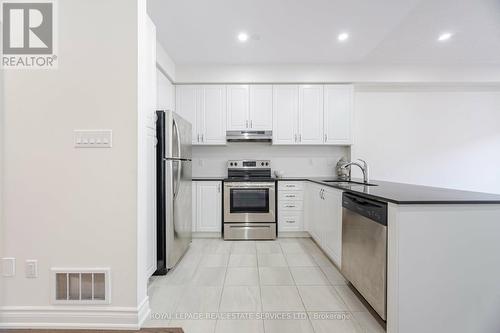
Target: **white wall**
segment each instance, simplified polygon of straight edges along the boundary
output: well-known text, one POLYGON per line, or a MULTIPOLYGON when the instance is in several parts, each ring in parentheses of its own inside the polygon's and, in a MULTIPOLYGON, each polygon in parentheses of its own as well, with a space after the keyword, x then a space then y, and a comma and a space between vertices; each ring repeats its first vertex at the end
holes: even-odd
POLYGON ((247 159, 268 159, 272 161, 272 170, 281 170, 289 177, 301 177, 305 176, 314 177, 330 177, 334 175, 334 169, 337 162, 342 156, 348 157, 348 148, 339 146, 273 146, 268 144, 256 143, 231 143, 226 146, 193 146, 193 177, 214 176, 227 176, 227 161, 232 159, 236 160, 247 159))
POLYGON ((2 212, 4 220, 5 241, 2 254, 17 258, 17 275, 12 278, 3 278, 5 289, 1 311, 3 326, 12 321, 29 325, 34 322, 67 321, 66 327, 80 321, 95 325, 98 320, 107 328, 114 324, 126 327, 137 321, 137 192, 137 0, 110 0, 100 1, 74 0, 58 2, 59 37, 59 66, 57 70, 12 71, 5 72, 5 125, 2 133, 5 139, 4 170, 4 206, 2 212), (111 269, 112 301, 110 305, 98 306, 99 312, 92 312, 89 307, 72 306, 61 312, 56 312, 61 306, 50 307, 49 268, 56 267, 107 267, 111 269), (74 149, 73 144, 73 129, 113 129, 113 149, 74 149), (23 262, 27 259, 37 259, 39 263, 39 278, 25 279, 23 262), (73 316, 74 311, 81 311, 79 316, 73 316))
POLYGON ((389 86, 381 87, 373 86, 357 87, 355 94, 355 144, 352 149, 353 158, 362 157, 370 163, 372 179, 385 180, 487 192, 500 193, 500 87, 474 85, 476 86, 429 86, 425 87, 405 86, 389 86))
POLYGON ((355 65, 299 64, 247 65, 187 65, 177 64, 175 82, 180 83, 295 83, 299 82, 310 83, 404 83, 412 82, 419 83, 459 82, 463 83, 478 82, 500 83, 500 66, 496 65, 470 66, 436 66, 414 65, 355 65))
POLYGON ((176 66, 173 60, 172 59, 159 42, 157 42, 156 46, 156 50, 157 64, 168 78, 171 81, 175 81, 176 77, 176 66))

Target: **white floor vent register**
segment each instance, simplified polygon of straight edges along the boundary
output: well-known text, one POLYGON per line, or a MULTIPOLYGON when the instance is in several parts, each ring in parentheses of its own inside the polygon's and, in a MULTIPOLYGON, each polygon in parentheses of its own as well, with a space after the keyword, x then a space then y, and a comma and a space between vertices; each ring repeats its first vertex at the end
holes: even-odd
POLYGON ((110 304, 110 273, 109 269, 52 269, 52 281, 51 285, 53 286, 52 299, 54 304, 110 304))

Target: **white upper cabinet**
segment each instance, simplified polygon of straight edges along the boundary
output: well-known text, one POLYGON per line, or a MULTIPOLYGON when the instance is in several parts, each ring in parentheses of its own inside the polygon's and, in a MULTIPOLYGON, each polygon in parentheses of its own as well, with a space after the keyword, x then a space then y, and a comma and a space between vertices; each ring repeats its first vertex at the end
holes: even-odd
POLYGON ((249 115, 249 125, 250 129, 261 130, 272 130, 273 118, 273 89, 272 85, 251 85, 250 88, 249 115))
POLYGON ((272 85, 227 85, 227 130, 245 130, 249 129, 262 130, 271 130, 273 118, 273 103, 272 105, 273 96, 272 92, 273 90, 272 85))
POLYGON ((203 126, 199 128, 201 143, 211 145, 226 144, 226 87, 223 85, 208 85, 203 87, 203 97, 201 101, 202 103, 203 126))
POLYGON ((301 144, 312 145, 323 144, 324 140, 323 135, 323 85, 299 85, 299 122, 298 143, 301 144))
POLYGON ((176 87, 176 108, 178 113, 192 123, 192 143, 195 145, 222 145, 226 144, 226 87, 223 85, 181 85, 176 87))
POLYGON ((352 142, 353 88, 353 85, 326 85, 324 88, 324 142, 327 144, 351 144, 352 142))
POLYGON ((200 107, 201 109, 200 97, 201 87, 194 85, 181 85, 176 87, 176 112, 192 124, 192 144, 198 144, 199 133, 197 128, 198 120, 197 118, 201 115, 200 107))
POLYGON ((227 85, 227 130, 244 130, 250 127, 249 117, 249 85, 227 85))
POLYGON ((294 85, 274 85, 273 88, 273 144, 291 145, 296 143, 298 138, 297 130, 298 116, 298 86, 294 85))

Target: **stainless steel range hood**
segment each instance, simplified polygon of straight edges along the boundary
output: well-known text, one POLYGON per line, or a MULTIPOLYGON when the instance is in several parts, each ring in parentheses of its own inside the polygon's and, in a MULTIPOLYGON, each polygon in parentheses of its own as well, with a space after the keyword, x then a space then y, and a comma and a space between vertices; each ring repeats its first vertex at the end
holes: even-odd
POLYGON ((226 131, 226 138, 227 142, 261 142, 272 143, 272 131, 247 130, 243 130, 239 131, 226 131))

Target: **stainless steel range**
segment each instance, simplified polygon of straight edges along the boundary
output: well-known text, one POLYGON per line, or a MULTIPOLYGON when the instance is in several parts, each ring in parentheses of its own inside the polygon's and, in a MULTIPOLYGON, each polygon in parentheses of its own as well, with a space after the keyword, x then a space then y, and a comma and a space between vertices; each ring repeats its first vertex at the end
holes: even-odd
POLYGON ((277 230, 276 223, 277 218, 276 209, 276 180, 271 177, 271 163, 267 160, 246 160, 234 161, 228 161, 228 178, 224 183, 224 239, 229 240, 252 240, 275 239, 277 230))

